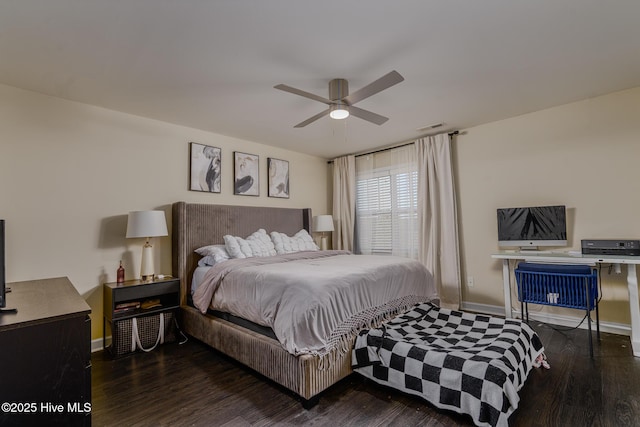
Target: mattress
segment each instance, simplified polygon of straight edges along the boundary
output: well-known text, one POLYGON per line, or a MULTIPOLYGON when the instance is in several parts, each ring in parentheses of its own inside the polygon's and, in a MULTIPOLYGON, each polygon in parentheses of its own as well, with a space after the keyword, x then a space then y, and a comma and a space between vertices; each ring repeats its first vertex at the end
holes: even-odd
MULTIPOLYGON (((252 331, 271 338, 277 340, 277 337, 271 328, 257 324, 248 320, 220 310, 208 309, 207 313, 252 331)), ((193 306, 192 296, 195 291, 204 278, 207 273, 212 267, 210 266, 199 266, 194 271, 191 289, 192 295, 189 295, 189 305, 193 306)))
POLYGON ((205 275, 203 281, 197 284, 193 297, 194 305, 204 314, 210 309, 223 311, 272 329, 285 349, 293 355, 305 354, 324 355, 351 342, 358 330, 389 318, 415 304, 437 298, 432 275, 420 262, 406 258, 382 256, 350 255, 340 251, 309 251, 271 257, 234 259, 215 265, 205 275))

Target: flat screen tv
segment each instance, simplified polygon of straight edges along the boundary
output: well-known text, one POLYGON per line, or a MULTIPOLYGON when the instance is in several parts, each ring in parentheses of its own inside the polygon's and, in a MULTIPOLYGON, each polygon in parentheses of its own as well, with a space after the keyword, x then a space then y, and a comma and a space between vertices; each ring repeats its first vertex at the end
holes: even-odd
POLYGON ((5 227, 4 220, 0 219, 0 309, 6 307, 6 292, 5 259, 5 227))
POLYGON ((17 308, 11 308, 7 307, 6 300, 6 294, 11 290, 6 287, 5 262, 5 221, 0 218, 0 314, 7 313, 13 313, 17 312, 17 308))
POLYGON ((561 247, 567 245, 566 219, 566 208, 562 205, 555 206, 543 206, 504 208, 497 209, 498 237, 499 247, 518 247, 525 249, 535 250, 539 247, 561 247))

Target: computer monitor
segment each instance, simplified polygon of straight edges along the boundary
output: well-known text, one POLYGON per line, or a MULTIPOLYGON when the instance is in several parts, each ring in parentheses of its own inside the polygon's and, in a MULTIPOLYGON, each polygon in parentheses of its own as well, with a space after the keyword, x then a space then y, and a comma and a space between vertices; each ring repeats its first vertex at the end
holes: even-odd
POLYGON ((498 235, 498 247, 519 247, 523 249, 536 249, 540 247, 561 247, 567 245, 566 217, 566 208, 563 204, 554 206, 540 206, 505 208, 497 209, 498 235))

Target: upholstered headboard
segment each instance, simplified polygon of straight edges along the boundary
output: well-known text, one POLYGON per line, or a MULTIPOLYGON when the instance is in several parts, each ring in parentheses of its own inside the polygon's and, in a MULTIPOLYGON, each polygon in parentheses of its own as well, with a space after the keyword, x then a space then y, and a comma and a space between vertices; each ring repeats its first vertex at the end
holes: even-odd
POLYGON ((311 209, 301 209, 266 207, 256 207, 202 204, 195 204, 183 202, 175 202, 172 207, 172 219, 173 223, 172 236, 172 274, 181 279, 181 304, 185 306, 190 290, 192 276, 200 257, 194 253, 195 249, 207 245, 224 243, 223 236, 229 234, 236 236, 245 237, 263 227, 267 232, 278 231, 291 235, 303 228, 310 232, 311 222, 311 209))

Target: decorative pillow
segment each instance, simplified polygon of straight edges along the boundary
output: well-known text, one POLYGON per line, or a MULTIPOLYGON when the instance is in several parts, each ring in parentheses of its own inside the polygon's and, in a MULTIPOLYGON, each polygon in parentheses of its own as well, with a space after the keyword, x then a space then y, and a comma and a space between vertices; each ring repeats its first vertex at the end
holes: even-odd
POLYGON ((227 251, 231 257, 236 258, 263 257, 276 255, 276 251, 273 243, 264 229, 260 229, 253 233, 245 239, 236 236, 228 235, 224 235, 225 246, 227 251))
POLYGON ((293 236, 290 237, 283 233, 275 232, 271 232, 271 238, 274 244, 277 254, 283 254, 304 251, 315 251, 320 250, 313 240, 313 239, 305 229, 302 229, 293 236))
POLYGON ((202 261, 207 263, 203 265, 213 265, 220 262, 230 259, 231 257, 223 244, 216 245, 210 245, 199 248, 194 251, 205 258, 199 260, 199 266, 202 261), (205 261, 202 260, 206 258, 210 258, 205 261))

